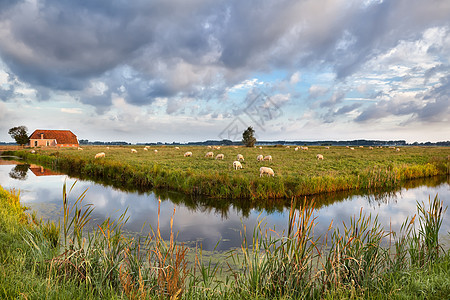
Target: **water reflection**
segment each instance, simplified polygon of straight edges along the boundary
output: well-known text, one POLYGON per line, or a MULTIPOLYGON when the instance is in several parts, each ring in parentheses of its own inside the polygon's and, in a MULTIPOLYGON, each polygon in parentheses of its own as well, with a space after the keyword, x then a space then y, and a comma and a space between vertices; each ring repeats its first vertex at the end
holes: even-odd
MULTIPOLYGON (((109 217, 116 219, 127 209, 128 222, 126 227, 128 231, 145 233, 157 224, 159 199, 161 199, 161 208, 160 225, 163 236, 169 237, 170 221, 175 209, 174 230, 178 233, 178 239, 191 245, 201 242, 204 250, 213 250, 219 240, 218 251, 240 246, 242 224, 247 227, 250 235, 253 228, 262 217, 268 228, 275 228, 278 232, 287 228, 290 200, 276 199, 266 202, 247 200, 213 199, 202 197, 196 197, 168 191, 145 192, 141 191, 126 192, 115 187, 79 179, 68 198, 74 202, 82 192, 87 189, 85 202, 93 204, 95 208, 92 216, 98 224, 109 217)), ((397 191, 387 193, 380 191, 369 194, 362 192, 349 191, 310 197, 317 201, 315 234, 323 234, 333 219, 334 226, 340 226, 343 221, 348 222, 352 216, 358 214, 361 208, 368 214, 377 214, 382 225, 387 229, 397 230, 406 217, 416 214, 416 201, 428 201, 429 194, 433 198, 437 192, 447 207, 450 203, 450 178, 434 177, 423 180, 413 180, 397 191)), ((0 160, 0 185, 7 189, 12 188, 20 189, 22 202, 34 210, 45 219, 58 219, 61 213, 62 195, 62 187, 65 180, 70 187, 77 179, 65 175, 53 174, 39 168, 38 172, 33 172, 33 167, 16 163, 7 165, 0 160)), ((442 228, 443 233, 450 231, 448 212, 442 228)))

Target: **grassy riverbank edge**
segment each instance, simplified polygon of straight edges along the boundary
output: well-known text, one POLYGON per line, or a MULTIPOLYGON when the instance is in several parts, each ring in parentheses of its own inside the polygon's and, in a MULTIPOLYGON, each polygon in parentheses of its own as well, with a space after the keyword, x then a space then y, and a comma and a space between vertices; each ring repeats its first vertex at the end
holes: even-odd
POLYGON ((177 243, 173 236, 168 242, 161 239, 158 228, 142 249, 137 242, 124 237, 121 230, 122 220, 104 222, 95 233, 84 232, 83 227, 92 211, 89 207, 83 206, 83 194, 74 202, 69 200, 70 188, 63 187, 64 219, 60 226, 40 221, 25 213, 17 192, 8 192, 0 188, 0 299, 241 299, 445 299, 450 293, 450 253, 440 246, 437 234, 445 212, 437 196, 426 205, 418 202, 418 216, 406 219, 400 233, 391 237, 396 252, 383 248, 380 243, 388 234, 380 228, 376 218, 362 214, 353 218, 345 232, 334 231, 322 238, 330 242, 327 252, 312 234, 314 230, 313 206, 304 205, 299 211, 291 210, 289 232, 274 239, 267 236, 267 232, 262 224, 253 229, 253 241, 243 241, 242 248, 229 254, 236 266, 242 266, 237 270, 226 270, 202 259, 201 254, 196 252, 194 264, 188 265, 186 260, 188 249, 177 243), (414 231, 414 220, 419 220, 419 229, 414 231), (55 237, 61 232, 63 237, 55 242, 55 237))
POLYGON ((291 175, 271 177, 246 176, 228 172, 196 171, 190 169, 182 170, 163 167, 154 162, 144 162, 132 165, 117 159, 111 160, 96 160, 92 158, 74 157, 67 155, 63 152, 54 152, 50 154, 32 153, 28 150, 14 151, 4 153, 21 157, 27 161, 41 164, 46 167, 63 171, 67 173, 100 181, 114 182, 143 189, 161 189, 172 190, 193 195, 201 195, 213 198, 252 199, 266 199, 299 197, 339 191, 356 190, 376 191, 381 190, 391 190, 402 185, 406 180, 450 174, 450 162, 447 157, 434 157, 425 163, 386 165, 358 170, 354 170, 352 174, 338 175, 318 175, 313 173, 308 176, 297 176, 291 175))

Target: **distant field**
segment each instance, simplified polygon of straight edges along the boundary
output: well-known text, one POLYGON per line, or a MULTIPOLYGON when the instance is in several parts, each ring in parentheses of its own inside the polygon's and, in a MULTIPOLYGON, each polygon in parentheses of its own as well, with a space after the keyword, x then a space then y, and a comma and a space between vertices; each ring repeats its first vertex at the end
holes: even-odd
POLYGON ((294 150, 295 147, 271 147, 253 148, 224 146, 219 149, 209 149, 202 146, 182 147, 178 150, 171 146, 149 147, 147 152, 143 146, 124 146, 120 147, 88 146, 81 151, 76 149, 36 149, 36 154, 30 155, 30 149, 21 152, 23 156, 55 166, 65 170, 71 170, 89 176, 133 183, 138 186, 147 187, 169 188, 187 193, 208 195, 213 197, 252 198, 268 198, 298 196, 339 190, 385 188, 397 186, 404 180, 414 178, 449 174, 450 147, 403 147, 399 150, 388 148, 361 148, 331 147, 327 149, 321 146, 308 147, 308 150, 294 150), (262 165, 274 169, 275 177, 259 177, 259 169, 262 165), (234 170, 232 164, 238 154, 242 154, 246 160, 241 163, 244 169, 234 170), (224 161, 204 157, 208 151, 214 152, 214 158, 218 153, 224 154, 224 161), (272 155, 273 161, 257 162, 256 157, 260 155, 272 155), (106 158, 94 159, 97 152, 105 152, 106 158), (192 157, 182 156, 187 150, 193 153, 192 157), (323 154, 324 160, 317 160, 316 154, 323 154), (136 149, 138 153, 131 153, 132 148, 136 149))

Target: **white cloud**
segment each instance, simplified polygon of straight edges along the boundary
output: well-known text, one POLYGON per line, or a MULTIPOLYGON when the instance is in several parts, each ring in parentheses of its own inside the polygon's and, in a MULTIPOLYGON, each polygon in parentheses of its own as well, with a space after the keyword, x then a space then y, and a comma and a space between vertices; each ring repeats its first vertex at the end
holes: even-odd
POLYGON ((78 108, 61 108, 61 112, 72 114, 81 114, 83 113, 82 109, 78 108))

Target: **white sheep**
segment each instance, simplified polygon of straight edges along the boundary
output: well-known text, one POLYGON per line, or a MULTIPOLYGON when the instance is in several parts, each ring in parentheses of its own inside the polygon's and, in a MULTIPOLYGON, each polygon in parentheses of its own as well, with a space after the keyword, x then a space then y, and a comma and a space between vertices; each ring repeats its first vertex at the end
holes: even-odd
POLYGON ((214 155, 214 153, 212 152, 207 152, 205 155, 205 157, 213 157, 214 155))
POLYGON ((350 150, 355 150, 354 147, 350 147, 350 150))
POLYGON ((369 146, 369 149, 371 150, 375 149, 371 146, 369 146))
POLYGON ((243 168, 241 163, 238 161, 234 161, 233 163, 233 167, 236 171, 239 167, 241 169, 243 168))
POLYGON ((324 158, 322 154, 317 154, 316 156, 318 160, 323 160, 324 158))
POLYGON ((177 150, 181 149, 177 146, 174 148, 177 150))
POLYGON ((135 149, 131 149, 131 153, 137 153, 137 150, 135 149))
POLYGON ((264 158, 263 155, 259 155, 258 154, 257 159, 258 162, 263 161, 264 158))
POLYGON ((272 176, 274 177, 274 173, 273 169, 266 167, 261 167, 260 170, 260 177, 264 176, 262 175, 264 174, 268 174, 269 177, 272 176))
POLYGON ((288 149, 291 147, 289 146, 284 147, 287 149, 288 149))
POLYGON ((84 149, 80 147, 77 147, 79 148, 77 149, 82 151, 84 149))
POLYGON ((262 149, 261 145, 259 148, 260 149, 262 149))
POLYGON ((293 150, 298 151, 299 149, 299 147, 295 147, 295 149, 293 150))
POLYGON ((399 152, 400 150, 400 148, 396 148, 396 151, 399 152))
POLYGON ((98 152, 95 156, 95 159, 105 157, 105 153, 103 152, 99 153, 98 152))
POLYGON ((156 149, 155 148, 154 153, 158 153, 158 150, 156 149))
POLYGON ((270 155, 266 155, 268 156, 265 156, 263 160, 266 161, 267 160, 271 162, 272 160, 272 156, 270 155))
POLYGON ((108 150, 111 148, 109 146, 105 148, 108 150))
POLYGON ((35 154, 37 152, 34 150, 29 151, 33 154, 35 154))
POLYGON ((144 151, 148 151, 148 148, 146 147, 145 146, 144 151))
POLYGON ((237 160, 240 161, 240 160, 245 161, 243 155, 241 154, 237 154, 237 160))
POLYGON ((325 149, 330 149, 330 147, 329 146, 325 146, 325 149))
POLYGON ((186 152, 184 155, 184 157, 192 157, 192 152, 186 152))
POLYGON ((224 154, 218 154, 215 159, 217 159, 215 160, 219 159, 223 160, 224 158, 224 154))

